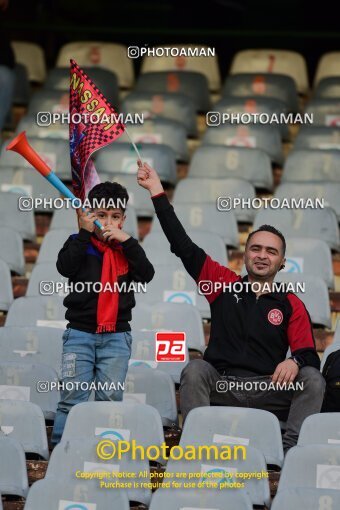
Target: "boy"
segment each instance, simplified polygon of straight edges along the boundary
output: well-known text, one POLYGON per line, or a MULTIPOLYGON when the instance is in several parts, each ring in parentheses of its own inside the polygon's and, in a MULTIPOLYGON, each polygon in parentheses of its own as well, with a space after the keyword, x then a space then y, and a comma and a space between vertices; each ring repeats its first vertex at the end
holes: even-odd
POLYGON ((64 300, 64 304, 67 309, 65 316, 69 322, 63 336, 62 373, 62 383, 75 382, 72 389, 63 388, 55 419, 52 440, 54 445, 60 441, 69 410, 75 404, 87 401, 91 392, 87 386, 96 382, 95 400, 122 400, 123 393, 121 388, 124 384, 131 352, 132 337, 130 331, 131 310, 135 305, 134 293, 130 286, 131 281, 147 283, 153 279, 154 269, 137 240, 123 231, 125 207, 129 197, 126 189, 118 183, 105 182, 97 185, 89 192, 88 199, 92 207, 91 212, 78 209, 79 233, 71 235, 60 251, 56 265, 59 272, 69 279, 69 284, 81 288, 81 292, 72 291, 64 300), (93 224, 97 218, 105 229, 100 230, 93 224), (77 281, 86 284, 76 286, 77 281))

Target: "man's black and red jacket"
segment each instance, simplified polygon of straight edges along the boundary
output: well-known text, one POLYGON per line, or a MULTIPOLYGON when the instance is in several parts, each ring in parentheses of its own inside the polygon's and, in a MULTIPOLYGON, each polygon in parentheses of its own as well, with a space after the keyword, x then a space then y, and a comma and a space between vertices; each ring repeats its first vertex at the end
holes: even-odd
MULTIPOLYGON (((211 308, 211 328, 209 344, 204 354, 204 359, 213 365, 218 371, 240 376, 273 374, 278 364, 285 360, 289 347, 292 354, 298 356, 301 363, 320 369, 320 361, 316 351, 310 317, 302 301, 292 292, 274 292, 261 295, 257 298, 255 292, 243 290, 236 297, 234 293, 218 291, 206 296, 211 308)), ((222 282, 230 283, 248 281, 248 276, 242 278, 232 271, 213 260, 188 237, 165 193, 152 197, 156 212, 163 230, 170 243, 171 251, 181 259, 186 269, 198 284, 203 281, 222 282)))
MULTIPOLYGON (((70 279, 68 283, 87 282, 100 282, 101 278, 103 255, 90 241, 91 233, 84 229, 80 229, 79 233, 71 235, 59 252, 56 266, 60 274, 70 279)), ((64 305, 67 309, 65 317, 69 322, 68 327, 88 332, 95 333, 97 326, 97 306, 99 293, 94 290, 88 291, 86 286, 84 292, 70 292, 64 300, 64 305)), ((144 251, 136 239, 131 237, 121 244, 125 256, 128 262, 129 270, 126 274, 119 276, 117 281, 119 286, 124 282, 128 290, 131 282, 149 283, 154 275, 154 268, 147 258, 144 251)), ((130 331, 131 310, 135 305, 135 299, 133 290, 119 293, 118 311, 116 327, 117 332, 130 331)))

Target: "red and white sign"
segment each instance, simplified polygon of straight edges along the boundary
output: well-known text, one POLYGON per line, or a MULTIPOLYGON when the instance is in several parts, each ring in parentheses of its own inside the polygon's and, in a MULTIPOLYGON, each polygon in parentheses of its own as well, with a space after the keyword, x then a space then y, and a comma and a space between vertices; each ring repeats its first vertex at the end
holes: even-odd
POLYGON ((158 362, 185 362, 186 354, 185 345, 186 337, 185 332, 156 332, 155 336, 156 348, 155 360, 158 362))
POLYGON ((269 311, 268 316, 268 321, 272 324, 276 326, 281 324, 283 320, 283 316, 282 312, 278 309, 273 309, 269 311))

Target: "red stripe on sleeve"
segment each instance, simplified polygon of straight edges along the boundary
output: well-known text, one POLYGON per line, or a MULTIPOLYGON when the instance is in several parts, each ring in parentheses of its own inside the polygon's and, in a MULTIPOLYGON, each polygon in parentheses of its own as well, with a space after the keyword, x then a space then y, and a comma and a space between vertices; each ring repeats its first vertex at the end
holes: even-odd
POLYGON ((212 291, 210 294, 205 292, 205 296, 209 303, 211 303, 220 295, 223 290, 223 283, 232 283, 237 281, 241 281, 241 276, 239 276, 228 268, 211 259, 211 258, 208 254, 203 265, 197 281, 198 286, 203 290, 203 282, 210 282, 212 291), (217 283, 221 283, 221 288, 217 289, 214 288, 220 285, 213 285, 217 283))
POLYGON ((288 327, 288 340, 291 351, 293 352, 299 349, 311 348, 315 348, 311 321, 308 313, 302 301, 294 294, 289 293, 287 297, 292 307, 292 315, 291 315, 288 327))

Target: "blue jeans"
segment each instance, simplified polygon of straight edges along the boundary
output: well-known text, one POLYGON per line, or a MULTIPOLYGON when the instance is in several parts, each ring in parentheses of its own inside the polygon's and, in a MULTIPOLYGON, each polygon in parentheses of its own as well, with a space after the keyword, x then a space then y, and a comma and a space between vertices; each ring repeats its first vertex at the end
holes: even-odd
POLYGON ((95 400, 108 400, 121 401, 123 397, 123 392, 121 388, 125 380, 131 353, 132 336, 130 332, 104 333, 89 333, 69 328, 64 331, 63 338, 62 371, 61 380, 64 384, 68 382, 79 383, 73 385, 73 388, 65 388, 61 390, 61 396, 58 406, 51 440, 53 444, 57 444, 61 439, 68 413, 73 405, 88 401, 92 389, 87 387, 92 383, 96 384, 95 400))
POLYGON ((13 70, 5 66, 0 65, 0 130, 2 129, 6 120, 8 114, 11 108, 13 95, 14 91, 14 86, 15 78, 13 70))

